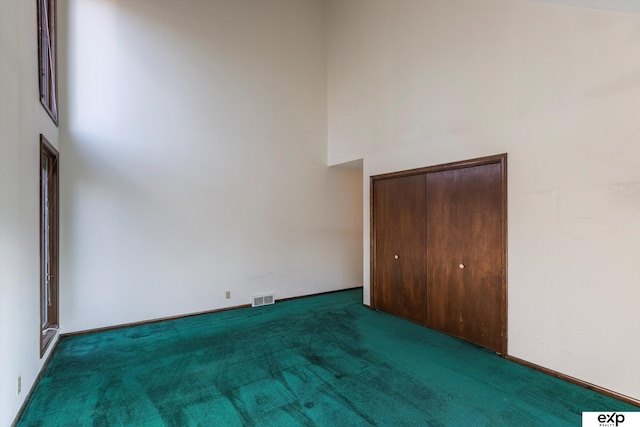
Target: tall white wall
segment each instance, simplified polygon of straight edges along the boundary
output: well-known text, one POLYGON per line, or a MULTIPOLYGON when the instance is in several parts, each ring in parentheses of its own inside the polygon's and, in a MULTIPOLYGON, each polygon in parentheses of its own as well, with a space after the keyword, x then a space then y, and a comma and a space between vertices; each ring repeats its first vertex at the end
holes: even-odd
MULTIPOLYGON (((509 354, 638 399, 640 395, 640 342, 638 338, 640 291, 640 119, 640 14, 611 12, 516 0, 350 0, 328 0, 329 161, 335 164, 364 158, 364 265, 369 264, 369 175, 507 152, 509 220, 508 257, 508 290, 509 354)), ((365 303, 369 302, 369 273, 364 269, 365 303)))
POLYGON ((40 103, 38 88, 37 17, 36 1, 0 0, 0 426, 9 426, 36 378, 44 360, 40 358, 39 335, 40 310, 39 273, 40 265, 39 232, 39 135, 43 134, 54 146, 58 147, 58 130, 40 103), (22 379, 22 392, 17 394, 17 379, 20 375, 22 379))
POLYGON ((62 2, 61 13, 66 33, 60 58, 65 78, 61 85, 61 101, 69 108, 61 129, 61 143, 64 156, 61 165, 62 206, 61 323, 64 332, 69 332, 250 303, 251 294, 274 291, 278 299, 362 285, 362 200, 362 170, 327 167, 326 38, 326 4, 323 0, 231 1, 137 0, 71 0, 62 2), (231 291, 231 300, 224 300, 226 290, 231 291))

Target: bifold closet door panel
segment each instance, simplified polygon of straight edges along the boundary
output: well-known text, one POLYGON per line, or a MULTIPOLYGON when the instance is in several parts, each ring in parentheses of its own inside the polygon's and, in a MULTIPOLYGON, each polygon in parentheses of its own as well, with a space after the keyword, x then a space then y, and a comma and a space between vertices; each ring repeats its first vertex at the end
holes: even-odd
POLYGON ((499 352, 501 351, 502 315, 502 189, 500 164, 488 164, 427 174, 427 261, 429 268, 427 274, 428 289, 427 326, 499 352))
POLYGON ((374 238, 375 258, 374 291, 373 300, 375 308, 421 324, 426 326, 426 223, 425 219, 426 209, 425 197, 426 193, 426 179, 424 174, 404 177, 384 179, 374 181, 374 215, 374 238))

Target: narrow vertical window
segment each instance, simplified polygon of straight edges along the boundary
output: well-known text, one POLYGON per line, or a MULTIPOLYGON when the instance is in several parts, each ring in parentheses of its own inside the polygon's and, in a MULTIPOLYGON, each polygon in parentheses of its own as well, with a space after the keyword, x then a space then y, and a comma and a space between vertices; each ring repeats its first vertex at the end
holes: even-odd
POLYGON ((56 15, 56 0, 36 0, 38 7, 38 41, 39 63, 39 77, 40 99, 42 104, 56 125, 58 125, 57 80, 57 38, 56 15))
POLYGON ((40 300, 41 334, 40 341, 41 357, 43 356, 48 346, 57 333, 59 327, 58 314, 58 249, 59 245, 58 218, 58 159, 59 155, 56 149, 41 134, 40 139, 40 237, 41 259, 40 300))

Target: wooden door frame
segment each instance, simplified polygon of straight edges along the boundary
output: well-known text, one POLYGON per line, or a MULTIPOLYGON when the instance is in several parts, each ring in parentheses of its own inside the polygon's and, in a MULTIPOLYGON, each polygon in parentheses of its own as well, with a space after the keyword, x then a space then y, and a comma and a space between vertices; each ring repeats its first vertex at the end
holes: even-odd
POLYGON ((501 173, 501 199, 502 203, 501 214, 502 268, 501 274, 502 302, 502 315, 500 355, 507 358, 508 324, 507 317, 508 313, 507 290, 507 256, 508 242, 507 235, 507 153, 442 164, 370 176, 370 293, 371 305, 372 309, 378 309, 375 298, 376 292, 375 288, 376 278, 376 244, 374 187, 376 182, 380 180, 424 174, 461 169, 492 164, 499 164, 501 173))

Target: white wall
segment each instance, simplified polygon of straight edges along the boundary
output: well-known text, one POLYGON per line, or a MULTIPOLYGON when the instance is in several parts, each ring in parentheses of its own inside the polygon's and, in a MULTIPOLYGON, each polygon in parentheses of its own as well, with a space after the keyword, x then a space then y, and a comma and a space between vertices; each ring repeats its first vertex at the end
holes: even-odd
POLYGON ((39 134, 43 134, 54 146, 58 147, 58 130, 40 103, 38 89, 37 16, 35 1, 10 0, 0 0, 0 286, 0 426, 9 426, 35 379, 45 359, 40 359, 39 326, 39 271, 40 265, 39 240, 39 134), (22 376, 22 392, 17 395, 17 379, 22 376))
MULTIPOLYGON (((364 158, 364 265, 369 264, 369 175, 508 152, 509 218, 508 260, 509 354, 638 399, 640 395, 640 341, 638 337, 640 290, 640 160, 640 15, 611 12, 515 0, 411 0, 330 0, 328 9, 329 69, 329 161, 333 164, 364 158)), ((365 303, 369 302, 369 273, 365 268, 365 303)))
POLYGON ((320 0, 235 1, 133 0, 70 0, 62 3, 61 17, 66 21, 68 50, 60 53, 67 79, 61 85, 61 100, 69 108, 67 120, 61 125, 62 229, 61 302, 63 332, 68 332, 250 303, 250 294, 275 291, 278 299, 362 285, 362 204, 362 170, 327 167, 326 40, 326 4, 320 0), (226 290, 231 290, 231 300, 224 300, 226 290))

